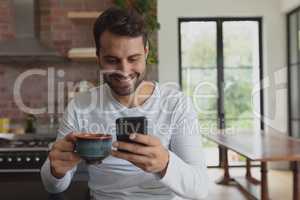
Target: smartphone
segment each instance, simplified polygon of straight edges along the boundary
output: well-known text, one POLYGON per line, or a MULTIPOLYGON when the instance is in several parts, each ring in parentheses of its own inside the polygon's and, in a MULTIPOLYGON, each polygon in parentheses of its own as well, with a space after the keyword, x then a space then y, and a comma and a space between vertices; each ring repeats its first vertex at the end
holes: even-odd
POLYGON ((118 118, 116 121, 116 132, 117 140, 120 141, 132 143, 133 141, 130 140, 129 137, 130 134, 135 133, 143 134, 147 134, 147 118, 143 116, 139 117, 126 117, 118 118))

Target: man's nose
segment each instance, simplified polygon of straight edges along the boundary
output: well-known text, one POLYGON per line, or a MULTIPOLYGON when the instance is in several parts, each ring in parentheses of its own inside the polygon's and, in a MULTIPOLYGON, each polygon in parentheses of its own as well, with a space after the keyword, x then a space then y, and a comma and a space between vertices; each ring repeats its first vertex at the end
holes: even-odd
POLYGON ((126 61, 122 61, 120 64, 119 69, 118 70, 125 76, 129 75, 131 70, 131 68, 130 64, 126 61))

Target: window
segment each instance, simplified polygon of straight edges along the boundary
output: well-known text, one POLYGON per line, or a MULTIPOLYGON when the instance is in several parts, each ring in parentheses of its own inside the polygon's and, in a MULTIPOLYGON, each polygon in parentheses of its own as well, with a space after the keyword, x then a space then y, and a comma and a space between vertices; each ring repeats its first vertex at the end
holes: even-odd
MULTIPOLYGON (((263 128, 259 117, 255 117, 255 113, 262 114, 262 92, 260 91, 253 93, 254 85, 259 85, 262 78, 261 43, 261 18, 251 18, 247 19, 235 18, 230 19, 220 18, 213 19, 191 18, 179 18, 179 32, 180 30, 179 45, 180 81, 182 89, 188 96, 192 97, 194 104, 198 112, 202 134, 210 134, 212 130, 221 129, 225 129, 235 131, 258 131, 263 128)), ((214 166, 219 164, 218 157, 218 148, 212 143, 204 140, 205 151, 207 155, 208 165, 214 166)), ((230 151, 229 155, 230 163, 239 165, 244 159, 230 151)))

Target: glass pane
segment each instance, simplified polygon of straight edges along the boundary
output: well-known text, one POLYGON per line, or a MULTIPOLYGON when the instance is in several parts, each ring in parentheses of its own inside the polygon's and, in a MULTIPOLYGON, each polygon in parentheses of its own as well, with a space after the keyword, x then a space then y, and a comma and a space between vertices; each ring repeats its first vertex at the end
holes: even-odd
MULTIPOLYGON (((231 166, 235 166, 246 165, 246 157, 240 155, 233 151, 229 150, 228 153, 228 158, 230 167, 231 166)), ((260 164, 260 162, 258 161, 252 161, 250 162, 251 166, 256 166, 254 165, 259 166, 260 164)))
POLYGON ((181 24, 181 42, 182 40, 181 46, 182 66, 183 68, 188 67, 210 67, 215 68, 216 64, 216 22, 185 22, 181 24))
POLYGON ((251 95, 252 91, 252 77, 253 77, 251 68, 243 69, 229 69, 224 69, 225 87, 224 91, 225 101, 224 99, 225 115, 226 119, 253 118, 252 107, 252 99, 251 95))
POLYGON ((299 42, 297 38, 297 13, 293 13, 295 14, 290 15, 289 21, 290 19, 289 26, 289 37, 290 43, 289 41, 290 51, 290 57, 289 59, 291 64, 299 63, 298 62, 298 49, 297 51, 298 46, 298 42, 299 42))
POLYGON ((229 164, 230 166, 239 165, 245 165, 246 158, 233 151, 229 150, 228 153, 228 158, 229 164))
POLYGON ((219 155, 218 147, 217 147, 215 143, 208 140, 203 137, 203 141, 205 157, 207 165, 208 166, 217 166, 219 163, 218 159, 219 155))
POLYGON ((299 79, 300 75, 300 67, 297 65, 293 65, 291 66, 290 67, 290 97, 291 109, 291 118, 294 119, 300 119, 300 112, 299 97, 299 93, 300 87, 299 89, 300 81, 299 79))
POLYGON ((223 22, 223 34, 224 56, 224 67, 251 67, 259 65, 259 31, 258 22, 254 21, 232 21, 228 22, 223 22))
POLYGON ((216 119, 217 111, 217 98, 216 73, 217 73, 216 69, 211 69, 191 68, 193 69, 187 68, 183 68, 182 73, 183 91, 192 98, 194 105, 196 109, 199 114, 199 119, 205 120, 212 119, 216 119))
MULTIPOLYGON (((254 111, 260 113, 260 93, 258 92, 252 95, 255 84, 259 84, 259 25, 257 21, 231 21, 223 23, 224 66, 224 97, 225 123, 226 129, 232 129, 233 132, 239 131, 240 134, 242 130, 253 130, 258 131, 260 128, 259 124, 259 119, 255 119, 254 111)), ((245 157, 239 155, 229 150, 228 155, 229 165, 245 165, 245 157)))
POLYGON ((234 131, 236 128, 240 130, 246 129, 245 130, 251 129, 253 126, 254 119, 252 118, 246 119, 248 118, 244 118, 240 119, 236 119, 228 120, 227 118, 226 123, 226 128, 228 129, 232 129, 234 131))
POLYGON ((259 91, 252 94, 254 88, 259 87, 259 23, 256 21, 231 21, 223 23, 224 65, 224 98, 225 120, 226 128, 251 129, 258 131, 260 128, 259 124, 260 124, 259 118, 255 117, 254 113, 260 114, 260 93, 259 91))
MULTIPOLYGON (((203 145, 205 154, 206 161, 208 166, 217 166, 219 163, 218 156, 219 158, 219 152, 216 143, 212 142, 212 141, 207 139, 204 137, 202 137, 203 141, 203 145)), ((214 133, 214 130, 217 130, 217 120, 215 119, 211 120, 200 120, 201 134, 210 134, 214 133)))
MULTIPOLYGON (((182 81, 182 88, 185 93, 192 98, 193 102, 198 113, 201 132, 201 134, 209 134, 217 128, 217 88, 216 39, 216 22, 206 22, 185 22, 181 23, 181 51, 182 69, 181 73, 182 81)), ((218 149, 215 143, 212 142, 203 137, 203 141, 204 151, 206 155, 207 164, 210 166, 215 166, 219 164, 218 149)))

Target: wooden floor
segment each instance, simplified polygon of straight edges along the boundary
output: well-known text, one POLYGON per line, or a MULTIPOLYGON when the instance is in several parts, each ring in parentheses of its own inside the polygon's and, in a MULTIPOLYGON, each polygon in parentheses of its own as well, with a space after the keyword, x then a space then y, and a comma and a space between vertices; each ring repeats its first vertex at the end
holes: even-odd
MULTIPOLYGON (((269 180, 269 186, 270 198, 273 200, 292 200, 292 173, 288 171, 269 170, 268 176, 269 180)), ((232 186, 221 186, 214 183, 216 179, 222 176, 223 171, 219 169, 209 169, 210 183, 210 187, 209 194, 206 200, 248 200, 236 187, 232 186)), ((235 168, 230 170, 230 174, 234 177, 239 176, 243 176, 246 170, 239 168, 235 168)), ((255 167, 252 171, 254 177, 259 178, 260 176, 259 169, 255 167)))

